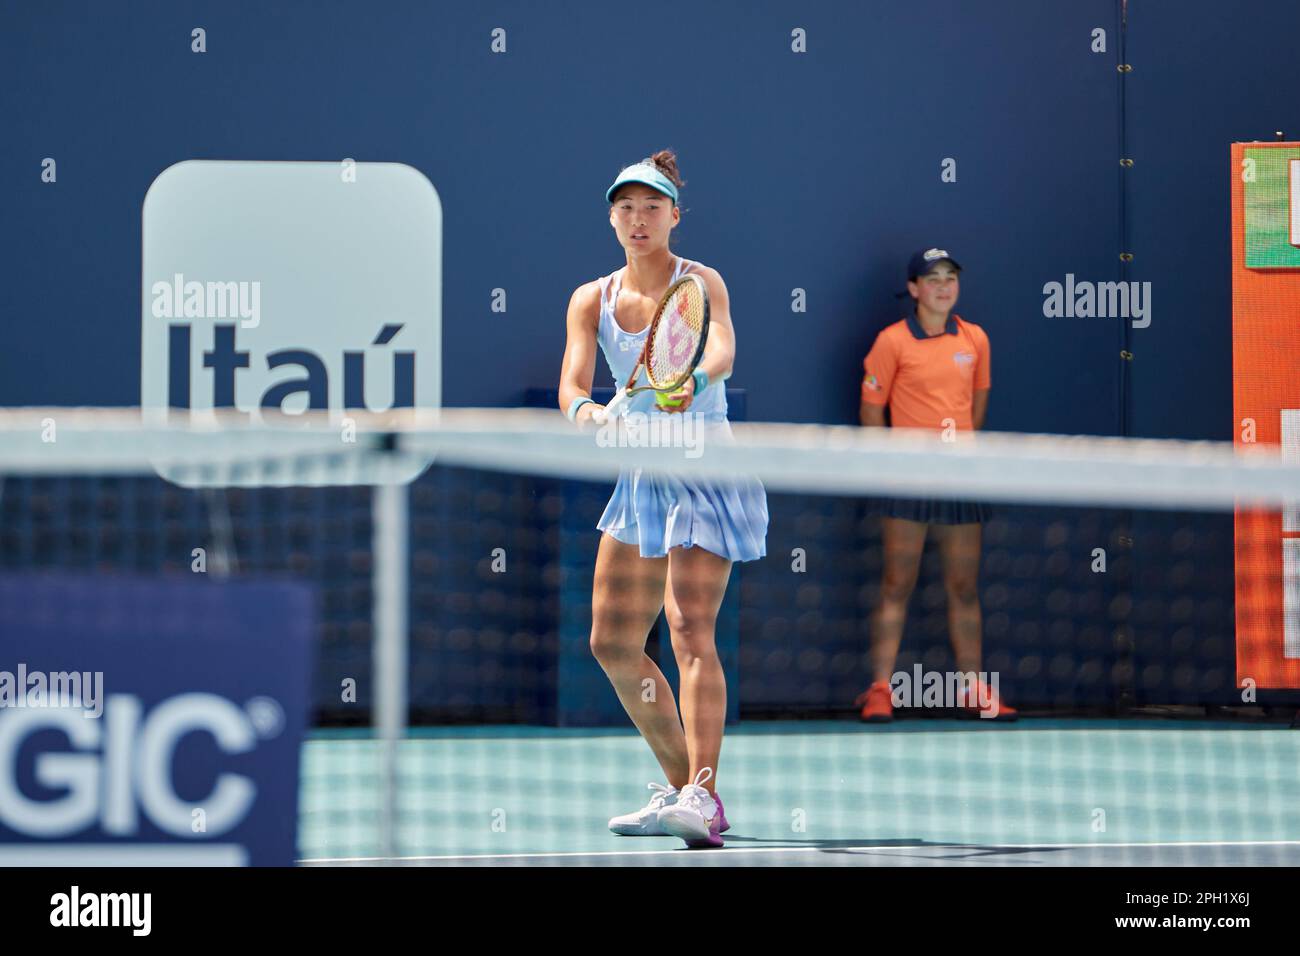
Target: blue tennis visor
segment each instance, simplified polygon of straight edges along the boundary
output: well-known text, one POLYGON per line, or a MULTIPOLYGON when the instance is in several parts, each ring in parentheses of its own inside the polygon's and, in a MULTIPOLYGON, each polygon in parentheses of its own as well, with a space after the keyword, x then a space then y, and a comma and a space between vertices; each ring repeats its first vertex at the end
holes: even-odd
POLYGON ((642 183, 666 195, 676 204, 678 197, 678 191, 675 185, 655 166, 643 163, 638 163, 623 169, 606 192, 607 201, 612 203, 614 195, 618 188, 628 183, 642 183))

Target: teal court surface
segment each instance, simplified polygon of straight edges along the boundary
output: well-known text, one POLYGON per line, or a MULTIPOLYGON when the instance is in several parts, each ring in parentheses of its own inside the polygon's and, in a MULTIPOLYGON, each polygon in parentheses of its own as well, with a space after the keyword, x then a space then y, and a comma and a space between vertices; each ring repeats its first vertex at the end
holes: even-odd
POLYGON ((722 850, 687 850, 673 837, 622 838, 607 831, 608 818, 643 807, 650 795, 645 785, 662 777, 648 749, 635 732, 506 726, 430 728, 414 731, 399 749, 398 853, 378 855, 378 746, 361 731, 319 731, 304 744, 299 827, 299 862, 305 865, 762 865, 875 866, 1300 865, 1300 731, 1278 725, 1176 721, 1027 719, 1005 725, 926 719, 869 727, 848 721, 746 721, 727 730, 718 787, 732 825, 722 850))

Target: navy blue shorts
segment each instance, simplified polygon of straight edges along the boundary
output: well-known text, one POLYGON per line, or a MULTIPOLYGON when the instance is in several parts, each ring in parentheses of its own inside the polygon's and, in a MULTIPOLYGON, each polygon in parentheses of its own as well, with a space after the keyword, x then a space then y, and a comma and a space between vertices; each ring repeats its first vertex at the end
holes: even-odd
POLYGON ((951 525, 987 522, 992 516, 993 510, 989 504, 967 500, 947 499, 881 498, 876 501, 876 513, 881 516, 902 519, 929 524, 951 525))

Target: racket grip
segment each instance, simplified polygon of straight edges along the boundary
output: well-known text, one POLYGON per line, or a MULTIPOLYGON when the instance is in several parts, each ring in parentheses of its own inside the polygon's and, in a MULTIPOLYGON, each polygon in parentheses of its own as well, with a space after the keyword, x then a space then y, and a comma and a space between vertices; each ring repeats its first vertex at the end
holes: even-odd
POLYGON ((625 388, 619 390, 609 403, 605 405, 603 409, 597 409, 591 414, 591 419, 600 425, 605 424, 627 400, 628 394, 625 388))

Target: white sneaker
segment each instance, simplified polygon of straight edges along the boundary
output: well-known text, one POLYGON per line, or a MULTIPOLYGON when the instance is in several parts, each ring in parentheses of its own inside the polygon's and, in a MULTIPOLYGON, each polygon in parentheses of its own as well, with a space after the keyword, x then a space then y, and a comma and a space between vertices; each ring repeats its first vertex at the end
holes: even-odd
POLYGON ((654 792, 648 804, 641 809, 632 813, 612 818, 609 822, 609 829, 616 834, 630 836, 663 836, 668 835, 659 822, 659 814, 662 809, 675 803, 680 792, 674 788, 655 783, 650 783, 646 786, 654 792))
POLYGON ((703 785, 713 776, 712 768, 705 767, 699 772, 694 782, 682 788, 674 804, 661 810, 659 814, 659 825, 667 834, 681 838, 692 848, 723 847, 721 834, 725 821, 720 805, 703 785))

